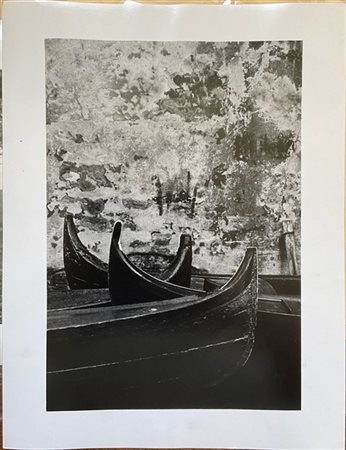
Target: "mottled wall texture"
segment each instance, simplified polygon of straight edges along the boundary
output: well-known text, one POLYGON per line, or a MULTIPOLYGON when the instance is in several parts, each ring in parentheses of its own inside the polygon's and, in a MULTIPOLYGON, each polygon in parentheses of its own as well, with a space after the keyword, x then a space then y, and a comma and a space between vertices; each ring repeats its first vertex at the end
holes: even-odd
POLYGON ((112 227, 118 218, 124 222, 122 245, 126 253, 155 251, 164 254, 174 254, 177 248, 180 232, 190 232, 193 238, 193 266, 213 272, 230 272, 239 261, 246 246, 258 246, 261 273, 286 273, 287 267, 281 248, 283 224, 289 222, 294 227, 298 264, 300 260, 300 140, 302 61, 302 43, 298 42, 120 42, 51 39, 46 41, 47 161, 48 268, 63 268, 62 249, 63 218, 66 211, 73 213, 83 242, 100 258, 107 260, 112 227))

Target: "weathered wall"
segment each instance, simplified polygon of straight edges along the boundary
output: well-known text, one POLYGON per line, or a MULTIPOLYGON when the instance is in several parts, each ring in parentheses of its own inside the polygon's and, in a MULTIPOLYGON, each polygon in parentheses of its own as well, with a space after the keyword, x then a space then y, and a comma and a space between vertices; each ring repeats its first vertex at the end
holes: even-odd
POLYGON ((286 268, 280 254, 279 240, 282 233, 282 221, 289 219, 294 223, 299 260, 300 236, 300 125, 302 48, 300 42, 209 43, 203 42, 113 42, 66 40, 47 40, 46 45, 48 225, 48 267, 62 268, 62 227, 64 212, 69 211, 75 215, 82 241, 102 259, 107 260, 110 233, 115 220, 119 218, 124 222, 123 248, 126 252, 155 250, 165 253, 175 253, 181 231, 191 231, 194 244, 194 265, 215 272, 231 271, 247 245, 258 246, 260 253, 260 271, 270 273, 284 272, 286 268))

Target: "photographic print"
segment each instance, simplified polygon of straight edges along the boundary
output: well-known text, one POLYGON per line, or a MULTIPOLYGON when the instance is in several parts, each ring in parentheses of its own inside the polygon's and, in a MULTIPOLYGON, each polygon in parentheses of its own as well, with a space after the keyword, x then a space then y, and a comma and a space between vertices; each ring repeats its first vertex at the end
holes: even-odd
POLYGON ((47 171, 47 411, 118 409, 246 409, 301 410, 301 277, 301 143, 302 41, 209 42, 107 41, 67 39, 45 39, 47 171))

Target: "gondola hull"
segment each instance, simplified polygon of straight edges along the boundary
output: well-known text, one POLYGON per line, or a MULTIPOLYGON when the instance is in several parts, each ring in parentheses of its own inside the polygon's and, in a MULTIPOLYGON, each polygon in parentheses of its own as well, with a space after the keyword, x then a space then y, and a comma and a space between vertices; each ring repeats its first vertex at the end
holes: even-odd
POLYGON ((77 235, 77 231, 74 224, 72 215, 66 214, 64 222, 64 230, 63 237, 64 241, 63 246, 64 265, 66 277, 68 284, 71 289, 99 289, 107 286, 108 280, 108 268, 106 264, 98 258, 89 252, 79 239, 77 235))
MULTIPOLYGON (((250 409, 295 410, 301 408, 300 399, 300 317, 283 313, 274 312, 266 308, 262 308, 259 301, 260 310, 257 315, 257 322, 254 347, 247 364, 222 382, 205 386, 200 383, 198 365, 194 370, 194 381, 183 385, 171 380, 142 388, 143 383, 136 387, 127 382, 120 388, 112 382, 117 372, 116 366, 112 369, 115 373, 110 373, 110 367, 99 368, 92 376, 86 371, 72 371, 48 376, 48 410, 77 410, 110 409, 116 408, 123 409, 178 409, 182 408, 193 409, 199 408, 208 409, 233 408, 250 409)), ((131 367, 138 373, 145 372, 150 373, 151 369, 149 361, 146 368, 143 360, 140 365, 131 367)), ((235 347, 228 348, 222 347, 225 356, 235 347)), ((204 357, 210 359, 209 355, 205 352, 204 357)))
POLYGON ((87 409, 155 407, 146 393, 163 389, 165 395, 178 391, 182 393, 196 389, 201 393, 222 382, 246 363, 253 349, 257 307, 257 263, 252 256, 242 279, 235 288, 221 290, 218 294, 209 295, 202 299, 194 296, 183 299, 123 307, 104 307, 86 311, 81 310, 54 312, 48 316, 47 401, 47 410, 80 409, 87 405, 87 409))
MULTIPOLYGON (((259 275, 259 293, 273 295, 271 294, 300 296, 301 292, 301 276, 277 275, 259 275)), ((207 291, 210 291, 224 284, 228 278, 226 275, 206 274, 193 276, 201 282, 196 285, 207 291)))
MULTIPOLYGON (((64 222, 64 265, 67 282, 70 289, 100 289, 108 287, 108 264, 104 262, 91 253, 89 251, 80 240, 71 214, 66 214, 64 222)), ((190 286, 192 263, 192 258, 191 235, 182 234, 180 238, 180 244, 176 255, 162 272, 156 274, 157 278, 182 286, 190 286)), ((136 266, 127 258, 128 264, 136 270, 136 266)))
POLYGON ((288 295, 292 295, 301 296, 301 276, 281 275, 261 275, 261 277, 275 289, 276 293, 281 294, 288 295))
POLYGON ((53 411, 60 410, 134 409, 177 408, 193 407, 196 401, 200 401, 206 393, 211 392, 235 372, 235 367, 230 368, 230 361, 239 359, 239 355, 244 354, 244 340, 236 342, 231 341, 218 346, 212 345, 185 352, 181 352, 174 354, 164 354, 146 359, 139 358, 118 364, 106 364, 79 370, 60 372, 49 372, 47 376, 47 410, 53 411))
MULTIPOLYGON (((300 385, 301 381, 300 370, 300 315, 289 313, 283 302, 275 301, 259 300, 254 348, 246 365, 223 382, 208 387, 199 385, 198 369, 195 373, 195 381, 184 386, 168 381, 144 388, 131 386, 120 390, 113 384, 108 365, 101 369, 91 377, 87 372, 73 371, 48 376, 49 402, 51 410, 69 410, 112 409, 116 403, 117 408, 145 409, 149 407, 155 409, 206 408, 276 409, 300 410, 300 385), (95 389, 95 383, 101 388, 95 389)), ((134 369, 140 372, 144 367, 138 366, 134 369)), ((150 371, 149 364, 146 371, 150 371)))
POLYGON ((173 299, 179 297, 193 295, 198 295, 202 296, 205 292, 192 289, 174 284, 166 280, 159 279, 135 266, 130 262, 128 257, 122 251, 120 245, 120 239, 122 227, 122 223, 119 221, 115 224, 112 236, 110 249, 108 269, 108 285, 112 302, 114 305, 131 304, 135 304, 140 298, 142 302, 160 301, 167 299, 173 299))
MULTIPOLYGON (((108 264, 102 261, 90 252, 82 243, 79 239, 75 225, 71 214, 65 215, 64 232, 64 264, 67 282, 71 289, 99 289, 108 287, 108 264)), ((166 267, 162 272, 152 273, 158 278, 185 287, 190 287, 191 276, 198 278, 211 278, 216 281, 219 280, 222 285, 230 276, 226 274, 201 274, 196 272, 196 268, 192 268, 192 254, 190 237, 182 234, 179 248, 176 257, 166 255, 148 254, 136 254, 153 260, 167 258, 166 267)), ((274 289, 277 294, 292 295, 300 295, 300 276, 278 275, 259 275, 260 283, 260 290, 266 289, 264 293, 270 293, 268 290, 268 284, 274 289)))

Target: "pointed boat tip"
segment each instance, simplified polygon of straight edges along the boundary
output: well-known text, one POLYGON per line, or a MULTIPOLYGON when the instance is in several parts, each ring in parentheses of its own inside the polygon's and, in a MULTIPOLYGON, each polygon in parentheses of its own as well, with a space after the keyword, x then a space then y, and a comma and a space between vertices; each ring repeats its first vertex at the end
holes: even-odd
POLYGON ((74 218, 73 214, 72 213, 66 212, 64 216, 64 222, 65 226, 74 227, 75 227, 74 218))
POLYGON ((180 245, 181 247, 190 246, 192 243, 192 238, 190 234, 181 234, 180 239, 180 245))
POLYGON ((123 225, 122 221, 118 220, 115 224, 114 226, 112 238, 112 242, 114 242, 118 243, 120 239, 122 229, 123 225))
POLYGON ((243 262, 245 264, 250 261, 255 261, 257 258, 257 248, 255 247, 248 247, 246 250, 243 260, 240 267, 241 267, 243 262))
POLYGON ((257 248, 253 247, 248 247, 246 250, 245 254, 237 270, 231 279, 234 279, 248 267, 254 263, 256 259, 257 253, 257 248))
POLYGON ((257 254, 257 248, 255 247, 248 247, 246 250, 246 251, 245 255, 252 256, 256 256, 257 254))

